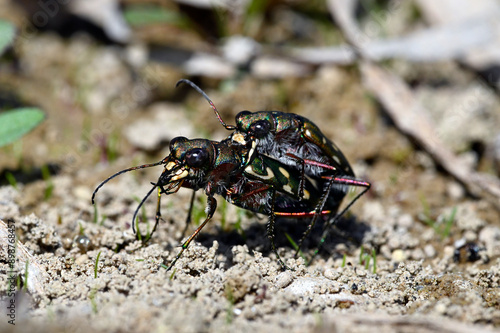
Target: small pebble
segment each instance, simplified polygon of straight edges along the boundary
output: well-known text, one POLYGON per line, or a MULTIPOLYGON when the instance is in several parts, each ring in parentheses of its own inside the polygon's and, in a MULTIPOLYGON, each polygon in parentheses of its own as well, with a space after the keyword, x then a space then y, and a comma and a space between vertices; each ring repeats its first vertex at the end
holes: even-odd
POLYGON ((87 200, 88 202, 88 198, 91 197, 92 193, 90 189, 86 186, 76 186, 75 188, 74 186, 73 192, 74 196, 82 200, 87 200))
POLYGON ((427 244, 424 248, 424 252, 426 257, 429 258, 434 258, 436 255, 436 251, 433 245, 429 244, 427 244))
POLYGON ((454 200, 458 200, 464 197, 465 193, 465 192, 464 188, 460 184, 456 182, 451 182, 453 183, 449 183, 446 188, 446 191, 449 197, 454 200))
POLYGON ((424 251, 420 248, 416 248, 418 249, 414 249, 411 253, 411 258, 414 260, 420 260, 425 258, 425 256, 424 251))
POLYGON ((413 224, 414 223, 413 218, 410 214, 402 214, 397 220, 397 222, 398 226, 409 229, 413 224))
POLYGON ((469 230, 468 230, 464 232, 463 237, 467 242, 473 242, 477 241, 477 236, 478 236, 476 232, 469 230))
POLYGON ((89 258, 87 254, 84 254, 80 256, 75 259, 75 264, 78 265, 82 265, 86 263, 87 261, 88 263, 89 258))
POLYGON ((400 238, 396 237, 392 237, 388 242, 387 245, 388 245, 390 249, 399 249, 401 247, 401 243, 400 238))
POLYGON ((252 39, 248 37, 238 36, 233 36, 226 39, 225 43, 222 48, 223 54, 226 59, 230 62, 241 66, 249 62, 251 59, 253 57, 260 52, 261 47, 259 43, 252 39))
POLYGON ((337 270, 332 268, 329 268, 325 270, 324 275, 327 279, 333 280, 337 280, 340 275, 340 274, 337 270))
POLYGON ((407 259, 407 255, 406 254, 403 250, 399 249, 392 251, 392 260, 396 262, 402 262, 406 260, 407 259))
POLYGON ((447 308, 446 304, 440 303, 438 303, 435 307, 435 311, 440 314, 445 314, 447 310, 447 308))
POLYGON ((281 289, 286 287, 290 285, 292 283, 293 279, 293 278, 292 274, 288 271, 285 271, 281 273, 275 278, 275 283, 276 287, 281 289))

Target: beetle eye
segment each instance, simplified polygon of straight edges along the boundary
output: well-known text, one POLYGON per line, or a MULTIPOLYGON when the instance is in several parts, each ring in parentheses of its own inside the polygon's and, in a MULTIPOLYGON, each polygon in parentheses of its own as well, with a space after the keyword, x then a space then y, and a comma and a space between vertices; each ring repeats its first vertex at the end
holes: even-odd
POLYGON ((186 162, 189 167, 198 168, 206 164, 208 157, 208 153, 205 149, 199 148, 195 148, 190 150, 185 154, 185 158, 186 162))
POLYGON ((251 125, 250 130, 253 134, 255 137, 260 138, 264 137, 266 135, 270 132, 270 127, 271 129, 270 123, 266 120, 260 120, 255 122, 251 125))

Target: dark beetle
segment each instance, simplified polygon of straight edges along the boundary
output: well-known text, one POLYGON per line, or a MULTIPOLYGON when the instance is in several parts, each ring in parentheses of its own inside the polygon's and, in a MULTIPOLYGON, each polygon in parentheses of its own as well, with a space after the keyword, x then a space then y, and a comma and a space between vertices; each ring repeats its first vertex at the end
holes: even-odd
POLYGON ((260 154, 268 155, 285 164, 295 166, 303 164, 306 168, 306 175, 321 175, 329 169, 329 173, 341 174, 345 176, 354 178, 354 173, 349 163, 341 151, 332 141, 327 138, 315 124, 306 118, 296 114, 274 111, 260 111, 256 112, 242 111, 236 115, 236 126, 226 124, 222 119, 215 105, 203 91, 191 81, 183 79, 176 84, 186 83, 202 94, 212 107, 218 119, 225 128, 243 136, 245 141, 258 141, 257 150, 260 154))
POLYGON ((322 192, 325 198, 323 206, 318 206, 309 226, 299 243, 299 247, 314 225, 321 211, 327 210, 335 215, 350 186, 354 186, 363 188, 346 207, 331 220, 329 224, 333 224, 372 186, 368 182, 356 179, 353 171, 349 163, 341 151, 332 141, 327 138, 315 124, 306 118, 296 114, 273 111, 261 111, 257 112, 241 111, 236 117, 236 126, 226 124, 222 119, 217 109, 206 93, 189 80, 180 80, 176 84, 187 83, 204 96, 211 106, 220 122, 226 129, 234 131, 229 137, 236 145, 248 146, 252 144, 260 155, 268 156, 288 166, 287 170, 295 169, 301 173, 298 178, 303 185, 307 179, 318 182, 323 187, 322 192))
POLYGON ((262 154, 271 156, 288 165, 305 164, 306 174, 316 176, 324 174, 326 170, 330 170, 337 174, 354 177, 354 173, 349 163, 341 151, 333 142, 323 135, 319 128, 306 118, 296 114, 273 111, 262 111, 256 112, 242 111, 236 115, 236 131, 245 134, 247 141, 258 140, 257 151, 262 154))
POLYGON ((154 190, 158 188, 158 199, 155 225, 152 234, 155 230, 161 217, 160 204, 161 194, 171 194, 177 192, 180 187, 196 190, 203 189, 207 198, 207 217, 191 236, 182 245, 182 249, 168 268, 172 267, 186 248, 213 216, 217 206, 215 194, 221 195, 229 202, 245 209, 269 215, 268 230, 268 235, 271 240, 272 250, 276 254, 281 265, 286 267, 277 252, 274 242, 274 222, 276 216, 310 216, 330 214, 331 211, 318 210, 318 206, 323 207, 326 198, 322 196, 323 186, 321 182, 308 180, 301 182, 299 171, 288 167, 279 161, 257 153, 254 142, 250 142, 250 146, 234 145, 232 139, 227 139, 219 142, 202 139, 196 139, 190 140, 183 137, 177 137, 170 142, 170 154, 161 161, 156 163, 143 165, 123 170, 108 178, 96 187, 92 197, 93 204, 96 193, 105 183, 124 172, 159 165, 164 165, 164 169, 157 181, 141 202, 135 211, 132 224, 135 232, 135 222, 139 209, 154 190))

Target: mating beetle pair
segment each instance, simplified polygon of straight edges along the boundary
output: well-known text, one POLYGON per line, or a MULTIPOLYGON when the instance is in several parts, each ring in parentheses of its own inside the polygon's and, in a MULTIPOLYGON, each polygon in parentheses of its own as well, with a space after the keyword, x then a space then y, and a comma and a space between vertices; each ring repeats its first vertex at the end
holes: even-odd
POLYGON ((142 205, 155 189, 158 189, 158 198, 155 229, 161 217, 160 206, 161 194, 173 194, 182 186, 194 190, 203 189, 207 197, 207 217, 191 236, 183 243, 180 251, 168 268, 172 268, 175 263, 192 241, 213 216, 217 205, 215 194, 220 195, 229 202, 248 210, 268 215, 269 219, 267 229, 273 251, 282 267, 286 268, 276 249, 274 241, 274 225, 276 216, 301 217, 311 217, 311 221, 299 244, 299 248, 311 230, 319 216, 335 215, 350 185, 364 188, 342 211, 328 222, 332 225, 363 194, 369 189, 370 183, 354 179, 354 174, 347 160, 339 149, 321 133, 318 127, 305 118, 297 115, 279 112, 257 112, 241 111, 236 118, 236 126, 228 125, 223 121, 214 104, 200 88, 190 81, 182 80, 176 84, 187 83, 203 95, 211 105, 218 119, 225 128, 233 131, 228 138, 219 142, 202 139, 191 140, 181 137, 173 139, 170 144, 170 154, 159 162, 125 169, 103 181, 95 190, 92 197, 93 203, 97 191, 108 181, 124 172, 164 164, 164 169, 158 180, 140 203, 134 214, 132 226, 134 226, 137 214, 142 205))

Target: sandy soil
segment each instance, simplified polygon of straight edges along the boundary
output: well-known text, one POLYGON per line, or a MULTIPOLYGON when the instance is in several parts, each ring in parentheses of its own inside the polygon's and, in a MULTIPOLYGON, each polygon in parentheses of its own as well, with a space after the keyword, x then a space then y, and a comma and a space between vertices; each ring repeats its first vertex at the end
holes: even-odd
MULTIPOLYGON (((499 327, 500 319, 499 302, 500 262, 498 258, 488 261, 489 246, 481 252, 479 261, 456 263, 452 244, 441 247, 435 233, 397 210, 384 216, 379 226, 372 224, 364 234, 364 244, 378 245, 375 273, 373 261, 360 263, 360 248, 345 241, 337 244, 330 253, 322 253, 307 267, 302 259, 293 259, 293 250, 282 240, 279 244, 281 253, 292 270, 283 272, 270 251, 263 224, 250 217, 242 226, 246 242, 236 230, 222 231, 215 218, 211 230, 190 247, 171 272, 159 267, 161 263, 168 263, 177 252, 175 236, 181 232, 183 219, 171 217, 149 243, 145 245, 120 223, 109 220, 100 225, 79 217, 90 207, 77 211, 75 207, 88 205, 88 198, 72 195, 70 178, 60 176, 55 179, 56 188, 68 190, 63 207, 74 209, 58 222, 58 218, 48 218, 57 208, 46 205, 45 220, 32 215, 22 216, 16 203, 23 192, 5 186, 0 189, 2 200, 1 214, 10 216, 24 247, 19 245, 15 271, 24 272, 24 261, 29 260, 28 293, 18 292, 14 298, 16 309, 16 331, 82 331, 115 332, 132 330, 136 332, 165 331, 197 332, 206 331, 324 331, 363 332, 375 329, 382 331, 457 332, 499 327), (32 253, 33 257, 23 257, 23 250, 32 253), (346 253, 346 263, 342 263, 341 253, 346 253), (411 235, 420 229, 421 237, 411 235)), ((120 212, 136 203, 117 200, 112 206, 120 212)), ((119 195, 128 184, 125 178, 108 193, 119 195)), ((377 202, 360 203, 368 212, 377 209, 377 202)), ((465 205, 461 214, 473 214, 475 206, 465 205)), ((2 293, 6 292, 7 282, 2 274, 2 293)), ((3 322, 2 331, 10 331, 14 328, 3 322)), ((182 207, 185 203, 179 194, 175 200, 182 207)), ((8 264, 3 262, 1 270, 9 273, 8 264)), ((482 234, 493 230, 485 226, 482 234)))

